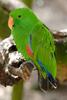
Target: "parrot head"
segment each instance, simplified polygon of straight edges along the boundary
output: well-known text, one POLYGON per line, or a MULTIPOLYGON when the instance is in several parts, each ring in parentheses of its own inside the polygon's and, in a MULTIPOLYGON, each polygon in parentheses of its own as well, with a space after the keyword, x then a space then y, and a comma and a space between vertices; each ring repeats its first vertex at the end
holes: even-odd
POLYGON ((14 28, 19 28, 20 27, 28 31, 29 30, 30 32, 30 30, 36 23, 38 19, 32 11, 33 10, 31 10, 28 8, 19 8, 17 9, 16 9, 12 11, 11 12, 9 16, 8 23, 9 28, 12 30, 14 28))

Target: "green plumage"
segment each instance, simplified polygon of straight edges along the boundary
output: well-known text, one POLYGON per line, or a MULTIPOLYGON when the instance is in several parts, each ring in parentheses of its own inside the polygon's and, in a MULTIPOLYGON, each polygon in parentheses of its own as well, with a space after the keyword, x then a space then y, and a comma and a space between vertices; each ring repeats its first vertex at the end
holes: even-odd
POLYGON ((38 69, 42 74, 45 79, 45 73, 47 73, 43 70, 42 69, 40 65, 39 65, 37 60, 40 60, 41 62, 48 71, 49 72, 50 72, 55 79, 56 75, 56 65, 55 54, 54 56, 55 49, 54 42, 52 34, 46 26, 44 25, 43 24, 35 15, 30 9, 26 8, 19 8, 21 9, 17 9, 11 12, 10 15, 11 16, 12 16, 14 21, 14 25, 11 32, 13 36, 18 50, 26 59, 27 60, 32 60, 37 67, 38 69), (26 47, 29 44, 30 47, 34 55, 35 56, 29 56, 27 52, 26 47))
MULTIPOLYGON (((35 29, 34 27, 31 34, 32 38, 32 41, 31 46, 35 56, 35 59, 39 59, 42 63, 43 65, 47 67, 48 71, 54 76, 55 79, 56 75, 56 62, 54 52, 55 52, 55 48, 53 38, 51 34, 47 28, 46 29, 46 25, 45 27, 40 23, 38 23, 35 27, 35 29)), ((45 72, 42 72, 44 77, 45 73, 45 72)))

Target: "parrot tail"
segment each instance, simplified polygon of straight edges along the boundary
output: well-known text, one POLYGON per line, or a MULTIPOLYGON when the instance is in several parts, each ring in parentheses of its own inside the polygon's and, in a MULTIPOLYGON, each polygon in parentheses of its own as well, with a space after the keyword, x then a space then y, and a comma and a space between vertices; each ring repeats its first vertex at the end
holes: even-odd
POLYGON ((52 75, 42 63, 40 60, 37 60, 37 61, 41 68, 41 70, 46 72, 48 79, 50 83, 53 87, 54 88, 56 89, 57 88, 57 84, 55 79, 54 79, 52 75))

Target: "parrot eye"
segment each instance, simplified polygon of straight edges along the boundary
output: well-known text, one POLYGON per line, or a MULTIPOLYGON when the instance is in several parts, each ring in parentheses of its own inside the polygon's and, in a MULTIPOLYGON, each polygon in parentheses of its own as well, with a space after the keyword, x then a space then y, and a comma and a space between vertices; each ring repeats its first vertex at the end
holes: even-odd
POLYGON ((18 18, 21 18, 21 15, 18 15, 18 18))

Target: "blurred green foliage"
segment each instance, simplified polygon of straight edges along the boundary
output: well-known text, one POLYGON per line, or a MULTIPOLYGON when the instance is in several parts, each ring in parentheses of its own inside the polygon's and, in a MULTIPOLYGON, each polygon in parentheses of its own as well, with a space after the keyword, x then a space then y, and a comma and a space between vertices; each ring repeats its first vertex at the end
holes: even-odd
POLYGON ((13 88, 12 96, 12 100, 24 100, 22 99, 23 95, 23 81, 21 79, 21 81, 14 85, 13 88))
POLYGON ((10 33, 10 29, 8 27, 8 23, 7 25, 8 21, 8 13, 6 12, 1 8, 0 9, 0 38, 3 39, 9 36, 10 33))
POLYGON ((33 0, 22 0, 28 7, 32 8, 32 6, 33 0))

